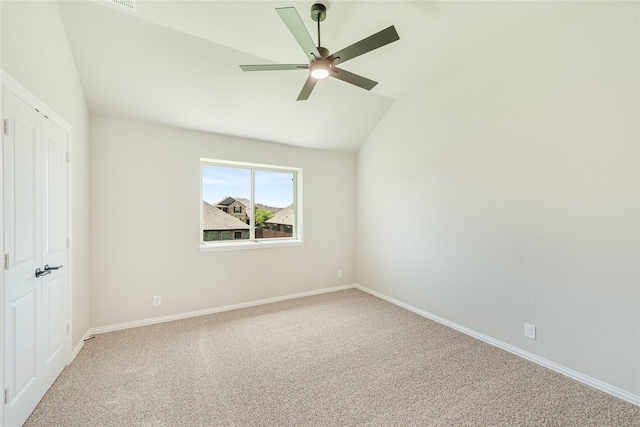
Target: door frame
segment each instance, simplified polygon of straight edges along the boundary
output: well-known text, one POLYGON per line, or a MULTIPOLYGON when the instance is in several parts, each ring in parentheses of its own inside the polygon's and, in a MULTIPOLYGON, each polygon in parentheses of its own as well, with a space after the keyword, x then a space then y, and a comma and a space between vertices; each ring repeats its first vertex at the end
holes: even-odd
MULTIPOLYGON (((66 316, 69 332, 66 337, 66 350, 65 358, 67 366, 70 362, 73 349, 73 325, 72 321, 73 305, 73 291, 73 233, 72 220, 73 212, 71 208, 73 199, 71 174, 73 162, 73 134, 71 125, 59 116, 50 108, 6 72, 0 69, 0 114, 4 120, 4 89, 8 90, 67 132, 67 147, 68 159, 66 171, 67 177, 67 236, 71 245, 66 249, 68 266, 67 283, 67 311, 66 316)), ((4 392, 5 388, 4 371, 4 365, 0 370, 0 382, 3 386, 0 390, 2 402, 0 406, 0 426, 4 426, 4 392)), ((4 323, 4 313, 0 317, 0 344, 3 355, 5 350, 4 323)), ((0 274, 0 307, 4 307, 4 265, 2 265, 2 274, 0 274)), ((3 150, 0 146, 0 188, 4 188, 3 150)), ((4 244, 4 226, 0 230, 0 252, 3 264, 5 251, 4 244)), ((4 225, 4 192, 2 195, 0 217, 0 224, 4 225)))

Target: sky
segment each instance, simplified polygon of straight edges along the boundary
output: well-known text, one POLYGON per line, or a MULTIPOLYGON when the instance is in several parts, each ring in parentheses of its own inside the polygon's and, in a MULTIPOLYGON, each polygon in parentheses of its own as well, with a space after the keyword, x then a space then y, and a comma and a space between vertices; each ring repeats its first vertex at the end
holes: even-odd
MULTIPOLYGON (((250 199, 250 169, 204 165, 202 169, 202 182, 203 200, 211 204, 215 204, 227 197, 235 197, 250 199)), ((293 173, 255 170, 255 203, 260 203, 272 207, 283 208, 293 204, 293 173)))

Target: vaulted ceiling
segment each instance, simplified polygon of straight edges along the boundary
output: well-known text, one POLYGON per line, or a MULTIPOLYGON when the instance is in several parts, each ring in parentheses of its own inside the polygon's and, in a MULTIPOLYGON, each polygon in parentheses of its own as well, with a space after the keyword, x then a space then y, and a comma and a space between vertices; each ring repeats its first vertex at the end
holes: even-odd
POLYGON ((334 52, 394 24, 401 40, 341 64, 342 68, 379 82, 370 92, 335 79, 320 80, 308 101, 295 101, 308 75, 306 70, 258 72, 242 72, 239 64, 288 63, 306 63, 305 55, 276 12, 275 8, 295 6, 315 42, 316 27, 310 16, 311 1, 137 1, 137 11, 131 11, 105 0, 63 1, 57 2, 91 113, 140 122, 159 124, 270 141, 304 147, 356 152, 393 103, 419 86, 435 83, 444 75, 474 66, 491 49, 499 49, 514 37, 573 7, 570 3, 546 2, 322 1, 327 7, 327 18, 321 25, 323 46, 334 52))

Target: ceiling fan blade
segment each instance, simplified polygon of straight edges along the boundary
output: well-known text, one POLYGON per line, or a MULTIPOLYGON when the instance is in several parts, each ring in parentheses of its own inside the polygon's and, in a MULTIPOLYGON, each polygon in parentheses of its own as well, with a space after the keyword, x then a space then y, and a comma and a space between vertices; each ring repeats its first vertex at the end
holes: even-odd
POLYGON ((332 67, 330 74, 333 77, 346 82, 362 88, 366 90, 370 90, 379 83, 374 81, 353 73, 347 71, 336 67, 332 67))
POLYGON ((263 65, 240 65, 240 68, 244 71, 267 71, 284 70, 288 70, 309 69, 309 65, 303 64, 267 64, 263 65))
POLYGON ((310 74, 304 85, 297 99, 297 101, 303 100, 307 100, 309 97, 311 93, 317 82, 317 79, 313 78, 310 74))
POLYGON ((383 46, 400 39, 393 25, 387 28, 347 47, 329 56, 327 59, 332 60, 334 65, 336 65, 383 46))
POLYGON ((285 8, 277 8, 276 10, 279 15, 289 30, 303 50, 310 61, 321 56, 298 13, 294 7, 289 7, 285 8))

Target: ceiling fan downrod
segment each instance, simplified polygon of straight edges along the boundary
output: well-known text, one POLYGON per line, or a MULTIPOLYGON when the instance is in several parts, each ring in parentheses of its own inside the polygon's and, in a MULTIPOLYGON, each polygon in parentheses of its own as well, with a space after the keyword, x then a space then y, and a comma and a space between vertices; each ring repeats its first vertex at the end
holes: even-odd
POLYGON ((321 43, 320 22, 326 18, 326 8, 322 3, 317 3, 311 6, 311 16, 313 20, 317 22, 318 46, 321 47, 321 43))

